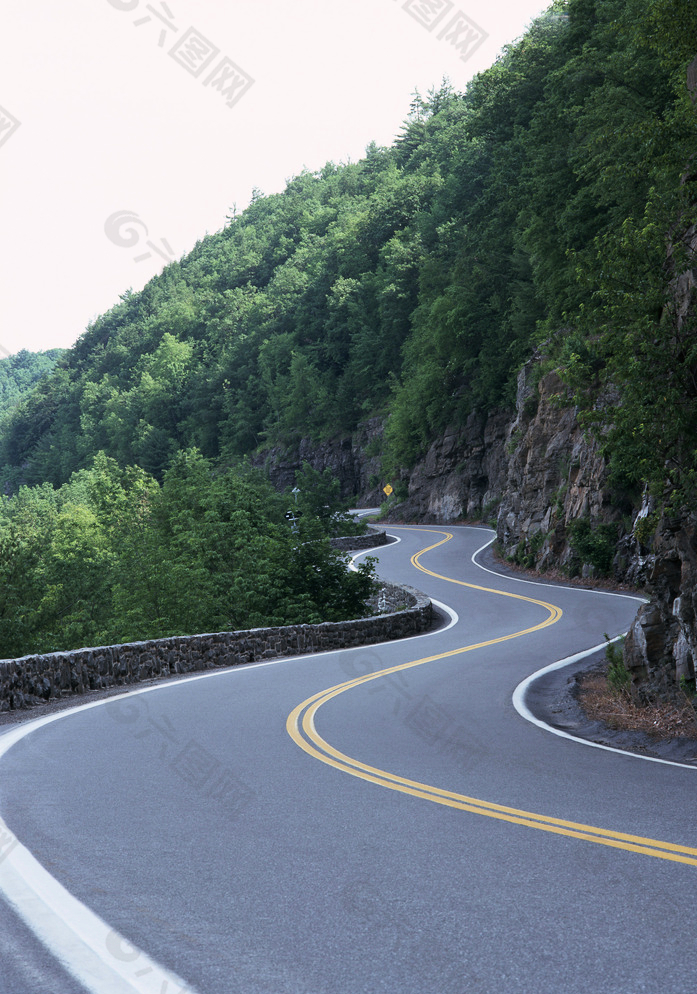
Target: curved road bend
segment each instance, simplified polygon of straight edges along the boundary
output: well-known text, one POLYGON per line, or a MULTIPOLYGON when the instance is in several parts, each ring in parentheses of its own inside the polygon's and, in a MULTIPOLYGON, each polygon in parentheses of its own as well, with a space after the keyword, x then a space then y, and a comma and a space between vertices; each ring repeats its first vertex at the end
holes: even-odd
MULTIPOLYGON (((372 648, 270 662, 169 684, 68 715, 20 739, 0 760, 0 813, 20 845, 0 861, 0 886, 5 886, 16 855, 27 850, 103 924, 93 932, 97 956, 121 971, 120 981, 83 980, 87 990, 199 994, 495 994, 694 994, 694 896, 697 885, 695 770, 653 763, 558 738, 521 719, 510 701, 517 684, 532 671, 626 630, 636 611, 636 600, 595 592, 540 585, 484 572, 470 558, 491 534, 477 528, 391 528, 401 541, 378 551, 380 575, 418 587, 457 612, 458 623, 429 635, 372 648)), ((3 994, 82 990, 63 976, 5 905, 0 918, 18 937, 3 994)), ((57 897, 55 912, 69 922, 72 910, 57 897)), ((40 917, 42 902, 24 904, 40 917)), ((79 940, 68 951, 80 960, 79 940)))

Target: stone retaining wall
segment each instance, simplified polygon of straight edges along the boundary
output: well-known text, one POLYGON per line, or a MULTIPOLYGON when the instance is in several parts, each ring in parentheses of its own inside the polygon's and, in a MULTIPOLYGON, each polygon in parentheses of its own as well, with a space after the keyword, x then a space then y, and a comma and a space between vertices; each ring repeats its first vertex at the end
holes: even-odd
POLYGON ((379 531, 360 536, 356 536, 338 537, 331 540, 331 546, 335 549, 342 551, 357 551, 368 549, 387 544, 388 540, 385 531, 379 531))
POLYGON ((401 612, 410 607, 410 601, 405 591, 409 589, 402 586, 387 583, 383 583, 373 595, 367 600, 367 605, 374 613, 383 615, 401 612))
POLYGON ((351 621, 269 628, 168 638, 120 645, 73 650, 0 661, 0 711, 24 708, 53 699, 172 675, 232 666, 272 658, 373 644, 416 634, 428 630, 432 617, 431 602, 425 595, 410 587, 399 587, 396 597, 409 606, 404 610, 351 621))

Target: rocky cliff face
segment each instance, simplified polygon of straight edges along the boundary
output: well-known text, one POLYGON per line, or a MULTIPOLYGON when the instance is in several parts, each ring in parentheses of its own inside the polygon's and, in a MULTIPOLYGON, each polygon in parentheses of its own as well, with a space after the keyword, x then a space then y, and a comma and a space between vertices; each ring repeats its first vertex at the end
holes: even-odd
MULTIPOLYGON (((507 555, 526 555, 528 563, 544 570, 553 566, 572 567, 574 552, 569 540, 569 524, 585 519, 591 527, 616 521, 620 517, 610 506, 606 491, 607 465, 594 440, 585 436, 578 423, 576 413, 557 374, 549 373, 534 386, 535 364, 531 362, 519 375, 516 417, 509 430, 507 478, 497 521, 498 540, 507 555)), ((579 567, 588 569, 592 563, 579 563, 579 567)))
POLYGON ((630 671, 635 688, 642 694, 664 694, 695 678, 695 660, 697 656, 697 515, 691 514, 678 518, 662 517, 653 540, 653 552, 649 558, 648 587, 650 602, 641 608, 628 634, 625 645, 625 663, 630 671))
POLYGON ((498 505, 505 486, 507 457, 506 450, 510 419, 510 414, 498 413, 486 417, 474 412, 468 419, 464 427, 449 429, 431 445, 426 455, 405 478, 408 485, 408 499, 394 508, 394 514, 398 517, 434 523, 445 523, 464 518, 487 517, 498 505))
POLYGON ((553 372, 540 378, 538 360, 528 363, 519 376, 515 411, 484 416, 472 414, 464 428, 450 430, 433 444, 427 454, 408 476, 409 498, 395 509, 395 515, 442 524, 463 519, 495 520, 499 543, 507 555, 513 555, 543 569, 553 566, 573 566, 574 551, 569 540, 568 525, 583 519, 592 527, 616 523, 619 531, 622 516, 610 506, 607 493, 607 466, 594 440, 585 437, 559 378, 553 372))
MULTIPOLYGON (((278 487, 293 487, 296 471, 306 462, 319 471, 329 468, 340 482, 343 496, 354 497, 364 506, 384 501, 382 486, 388 481, 409 495, 392 509, 394 517, 430 523, 447 523, 465 519, 495 521, 500 545, 507 555, 524 555, 528 563, 539 567, 570 566, 575 555, 567 531, 574 522, 587 521, 590 526, 616 524, 618 536, 621 528, 621 515, 609 502, 607 491, 607 465, 594 440, 585 437, 559 377, 554 372, 541 377, 539 359, 531 361, 519 374, 516 409, 488 414, 472 413, 464 426, 451 428, 434 441, 423 459, 399 480, 386 481, 381 477, 380 458, 382 424, 377 418, 363 425, 358 433, 319 444, 305 439, 295 450, 270 449, 263 455, 263 464, 278 487)), ((624 571, 627 562, 618 560, 617 570, 624 571)))
MULTIPOLYGON (((593 555, 606 542, 607 563, 615 580, 634 584, 648 593, 651 601, 640 609, 627 638, 624 655, 636 690, 644 696, 669 694, 686 681, 694 681, 697 656, 697 513, 657 518, 652 501, 646 497, 640 507, 618 509, 610 500, 607 463, 594 439, 585 435, 558 377, 553 372, 537 380, 536 363, 529 363, 519 376, 516 412, 508 416, 498 413, 485 418, 472 415, 464 429, 450 431, 432 445, 426 457, 409 476, 409 499, 394 510, 396 515, 439 524, 469 518, 496 519, 497 536, 502 552, 540 570, 557 568, 590 577, 599 569, 593 555), (586 538, 595 536, 596 545, 577 539, 579 526, 586 525, 586 538)), ((682 276, 677 282, 685 294, 692 293, 693 280, 682 276)))
POLYGON ((380 477, 380 462, 379 455, 383 425, 381 420, 376 418, 363 423, 355 434, 338 436, 325 442, 315 442, 310 439, 302 439, 295 448, 275 447, 266 450, 253 460, 256 465, 265 469, 274 485, 279 489, 291 489, 295 485, 296 473, 306 463, 321 474, 328 468, 340 483, 342 497, 347 499, 360 496, 362 506, 379 505, 384 498, 381 488, 384 484, 380 477))

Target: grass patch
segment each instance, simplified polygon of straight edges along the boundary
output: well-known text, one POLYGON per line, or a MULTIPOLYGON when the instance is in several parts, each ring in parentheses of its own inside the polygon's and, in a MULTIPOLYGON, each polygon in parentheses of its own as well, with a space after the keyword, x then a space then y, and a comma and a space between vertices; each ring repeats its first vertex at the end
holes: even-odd
POLYGON ((616 643, 611 642, 610 637, 605 633, 607 644, 605 651, 606 658, 608 662, 607 679, 609 686, 617 693, 629 692, 631 685, 631 675, 625 664, 623 651, 624 643, 624 637, 616 643))
POLYGON ((593 720, 601 721, 615 729, 645 732, 659 741, 680 737, 697 740, 697 712, 689 700, 670 702, 651 701, 644 704, 633 700, 629 694, 619 694, 609 686, 606 675, 594 674, 583 679, 579 695, 579 701, 586 715, 593 720))

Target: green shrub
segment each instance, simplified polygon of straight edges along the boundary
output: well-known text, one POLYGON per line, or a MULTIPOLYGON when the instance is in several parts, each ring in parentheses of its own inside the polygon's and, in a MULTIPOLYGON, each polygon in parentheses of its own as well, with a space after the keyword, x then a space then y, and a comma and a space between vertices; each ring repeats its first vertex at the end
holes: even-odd
POLYGON ((529 569, 536 569, 538 556, 546 537, 543 532, 538 531, 529 539, 522 539, 517 546, 512 560, 524 568, 529 569))
POLYGON ((570 545, 575 557, 583 564, 591 564, 598 575, 607 576, 611 571, 617 543, 617 525, 600 524, 593 528, 588 518, 571 522, 567 529, 570 545))
POLYGON ((636 524, 634 530, 634 534, 638 541, 644 546, 649 544, 657 528, 659 520, 659 514, 654 512, 643 517, 636 524))
POLYGON ((616 643, 612 642, 607 634, 603 635, 607 641, 607 645, 605 651, 606 658, 608 662, 608 668, 607 675, 608 683, 613 690, 618 693, 628 692, 631 684, 631 675, 625 664, 624 657, 624 637, 616 643))
POLYGON ((517 427, 512 433, 506 445, 506 451, 508 455, 512 455, 525 437, 525 430, 521 427, 517 427))

